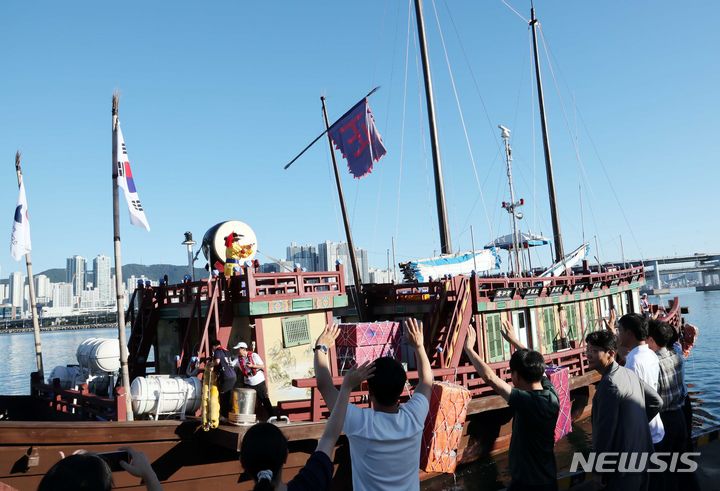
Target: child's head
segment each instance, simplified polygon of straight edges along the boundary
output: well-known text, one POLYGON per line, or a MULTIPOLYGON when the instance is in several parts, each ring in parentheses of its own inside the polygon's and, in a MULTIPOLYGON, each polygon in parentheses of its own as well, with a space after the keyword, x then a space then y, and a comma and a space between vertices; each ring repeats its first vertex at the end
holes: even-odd
POLYGON ((277 427, 270 423, 258 423, 251 427, 244 436, 241 444, 240 459, 243 468, 256 482, 255 491, 274 489, 274 482, 280 476, 282 468, 287 460, 288 452, 288 444, 287 439, 277 427))
POLYGON ((112 487, 112 473, 107 463, 97 455, 88 453, 71 455, 61 460, 51 467, 39 484, 37 491, 110 491, 112 487))

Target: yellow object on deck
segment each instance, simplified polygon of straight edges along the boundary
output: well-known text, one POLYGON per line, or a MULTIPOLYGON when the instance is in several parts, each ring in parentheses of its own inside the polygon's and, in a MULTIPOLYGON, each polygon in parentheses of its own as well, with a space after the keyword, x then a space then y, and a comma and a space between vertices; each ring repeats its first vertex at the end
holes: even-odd
POLYGON ((207 363, 204 370, 202 386, 202 425, 204 432, 219 427, 220 406, 219 401, 219 392, 216 381, 216 374, 214 373, 212 363, 207 363))

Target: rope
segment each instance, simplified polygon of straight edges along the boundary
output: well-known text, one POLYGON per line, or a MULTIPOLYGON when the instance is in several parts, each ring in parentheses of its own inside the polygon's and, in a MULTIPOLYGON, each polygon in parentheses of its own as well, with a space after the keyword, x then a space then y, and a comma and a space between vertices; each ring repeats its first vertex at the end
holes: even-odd
POLYGON ((525 24, 529 24, 529 19, 524 18, 519 12, 504 0, 501 0, 504 5, 506 6, 513 12, 521 19, 522 19, 525 24))
POLYGON ((468 132, 458 94, 454 76, 450 63, 445 41, 443 32, 441 27, 437 10, 435 0, 432 0, 433 9, 438 29, 446 63, 453 91, 454 96, 462 125, 467 147, 475 179, 483 206, 485 216, 490 230, 491 236, 494 236, 494 232, 487 209, 482 188, 480 181, 474 156, 470 142, 468 132))
MULTIPOLYGON (((578 111, 579 115, 597 158, 601 165, 601 167, 625 222, 630 232, 632 238, 641 255, 641 259, 645 257, 642 249, 626 214, 623 206, 620 200, 604 163, 600 156, 599 152, 583 118, 582 114, 578 111)), ((541 38, 548 62, 550 70, 559 99, 560 98, 563 114, 566 124, 569 130, 569 124, 563 101, 560 95, 558 86, 551 60, 551 53, 547 45, 541 26, 539 24, 541 38)), ((585 171, 584 166, 580 157, 576 142, 573 140, 577 158, 584 176, 587 180, 587 174, 585 171)), ((588 187, 593 195, 594 200, 594 194, 591 187, 588 182, 588 187)), ((591 214, 594 216, 591 206, 591 214)))
POLYGON ((408 17, 406 39, 405 68, 404 78, 403 109, 402 113, 401 132, 400 147, 399 166, 398 187, 397 192, 395 230, 395 237, 398 237, 400 210, 400 192, 402 180, 402 174, 404 159, 404 149, 405 130, 407 99, 407 85, 409 58, 410 33, 411 11, 411 5, 410 0, 408 2, 408 17))

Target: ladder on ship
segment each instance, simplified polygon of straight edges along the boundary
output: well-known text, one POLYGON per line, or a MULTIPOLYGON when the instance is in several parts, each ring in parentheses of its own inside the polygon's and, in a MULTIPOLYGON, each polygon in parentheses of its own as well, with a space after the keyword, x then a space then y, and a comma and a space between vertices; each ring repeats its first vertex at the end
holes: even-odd
MULTIPOLYGON (((465 276, 452 277, 446 284, 447 297, 444 301, 450 304, 451 308, 444 321, 441 317, 431 337, 431 345, 430 362, 433 367, 442 368, 458 367, 463 351, 463 346, 472 317, 472 280, 465 276)), ((440 309, 440 315, 447 309, 440 309)))

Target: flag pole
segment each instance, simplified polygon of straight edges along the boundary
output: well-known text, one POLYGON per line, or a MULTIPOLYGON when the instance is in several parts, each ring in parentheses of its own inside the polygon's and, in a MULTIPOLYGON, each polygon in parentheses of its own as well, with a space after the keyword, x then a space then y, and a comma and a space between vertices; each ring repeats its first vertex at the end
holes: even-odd
POLYGON ((117 162, 118 152, 116 135, 118 120, 119 92, 114 92, 112 100, 112 142, 113 216, 115 273, 117 313, 122 383, 125 393, 126 415, 128 421, 133 421, 133 416, 128 365, 128 355, 125 329, 126 325, 125 320, 124 302, 125 298, 122 276, 122 270, 121 251, 118 188, 118 175, 117 162))
MULTIPOLYGON (((40 334, 40 328, 38 319, 35 288, 32 267, 31 252, 26 252, 25 257, 27 270, 33 327, 35 350, 37 369, 41 380, 44 380, 44 372, 42 356, 42 348, 40 334)), ((21 153, 17 150, 15 158, 15 163, 18 187, 22 184, 21 153)))
POLYGON ((364 316, 364 307, 362 303, 362 280, 360 275, 357 261, 347 212, 338 168, 335 153, 329 131, 331 127, 328 119, 325 102, 325 97, 321 95, 321 100, 324 119, 326 126, 326 130, 333 166, 335 178, 341 209, 344 225, 353 275, 356 294, 356 304, 359 320, 362 321, 364 316))

